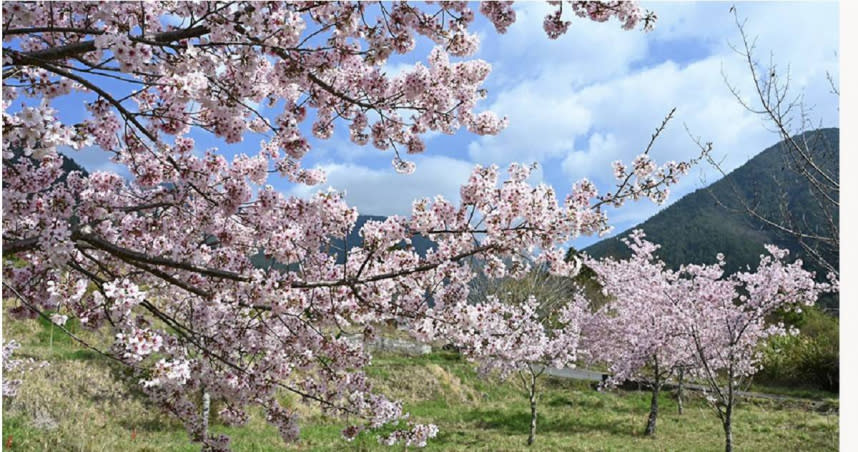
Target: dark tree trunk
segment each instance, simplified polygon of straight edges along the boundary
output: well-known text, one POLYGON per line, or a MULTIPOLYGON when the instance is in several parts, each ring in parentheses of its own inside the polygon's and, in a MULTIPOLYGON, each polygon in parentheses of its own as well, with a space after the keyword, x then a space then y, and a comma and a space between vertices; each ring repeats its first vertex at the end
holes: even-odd
POLYGON ((653 387, 650 411, 646 427, 644 434, 648 436, 654 435, 656 430, 656 425, 658 413, 658 400, 660 389, 658 383, 653 387))
POLYGON ((727 405, 725 409, 724 421, 725 443, 725 452, 732 452, 733 448, 732 425, 732 416, 734 400, 733 393, 733 383, 731 377, 728 382, 729 386, 728 391, 728 396, 727 405))
POLYGON ((727 398, 722 419, 725 436, 725 452, 732 452, 733 448, 732 425, 732 416, 734 405, 734 388, 736 385, 733 369, 732 361, 733 357, 731 353, 731 363, 728 368, 727 381, 727 398))
POLYGON ((644 434, 647 436, 651 436, 655 434, 656 428, 656 424, 658 413, 658 399, 661 387, 661 383, 658 364, 658 360, 655 360, 655 377, 653 385, 651 403, 650 411, 646 427, 644 434))
POLYGON ((679 416, 683 414, 683 393, 684 373, 684 369, 681 368, 679 371, 678 380, 678 386, 676 396, 677 400, 678 412, 679 416))
POLYGON ((531 370, 530 378, 530 385, 529 396, 531 412, 531 418, 529 436, 527 442, 528 447, 534 443, 537 423, 537 407, 536 384, 536 379, 531 370))
POLYGON ((732 427, 732 418, 731 420, 732 412, 732 406, 727 406, 726 414, 723 427, 724 427, 725 437, 725 452, 732 452, 733 448, 732 427))

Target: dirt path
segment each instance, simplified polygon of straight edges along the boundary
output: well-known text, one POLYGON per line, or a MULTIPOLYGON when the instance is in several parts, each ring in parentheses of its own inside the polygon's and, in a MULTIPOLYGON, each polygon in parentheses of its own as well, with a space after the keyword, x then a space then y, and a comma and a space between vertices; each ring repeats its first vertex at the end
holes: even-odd
MULTIPOLYGON (((570 368, 549 368, 545 369, 545 374, 553 377, 588 381, 599 382, 608 377, 608 374, 596 371, 586 369, 570 368)), ((814 398, 797 397, 778 394, 765 393, 748 391, 737 391, 735 394, 742 398, 753 399, 764 399, 788 402, 795 402, 819 406, 829 403, 825 400, 821 400, 814 398)), ((692 384, 685 384, 684 389, 700 392, 704 392, 707 388, 702 385, 692 384)), ((677 386, 670 384, 665 384, 664 389, 675 389, 677 386)))

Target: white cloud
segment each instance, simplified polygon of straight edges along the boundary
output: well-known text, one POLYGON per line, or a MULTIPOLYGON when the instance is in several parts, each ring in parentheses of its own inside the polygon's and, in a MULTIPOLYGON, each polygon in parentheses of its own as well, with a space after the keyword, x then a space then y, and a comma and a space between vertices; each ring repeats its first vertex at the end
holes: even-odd
POLYGON ((398 62, 392 62, 388 61, 382 68, 382 72, 386 74, 390 77, 395 77, 413 69, 416 65, 414 63, 398 62))
POLYGON ((126 166, 117 164, 110 160, 114 154, 104 151, 97 147, 92 146, 77 150, 68 147, 60 149, 60 153, 73 160, 90 173, 101 171, 116 173, 126 178, 130 178, 130 172, 126 166))
POLYGON ((319 166, 327 173, 327 182, 320 187, 295 186, 290 194, 306 197, 313 193, 330 187, 346 193, 346 201, 351 205, 357 207, 361 214, 383 215, 410 214, 412 203, 415 199, 427 197, 431 198, 439 194, 454 202, 459 201, 459 187, 466 182, 473 168, 473 164, 452 158, 436 156, 420 156, 414 159, 417 165, 416 171, 410 175, 398 174, 390 167, 376 169, 352 163, 332 163, 319 166))
POLYGON ((546 96, 544 90, 532 83, 523 83, 501 94, 489 110, 509 117, 510 126, 498 136, 488 136, 471 142, 468 147, 469 154, 472 160, 482 163, 493 163, 502 164, 514 161, 530 162, 534 161, 541 162, 548 157, 555 157, 574 146, 575 137, 584 133, 591 127, 591 113, 576 103, 571 97, 556 96, 546 96))
POLYGON ((705 2, 645 3, 644 7, 657 11, 658 17, 656 28, 651 34, 653 38, 674 41, 694 39, 710 42, 716 52, 727 54, 727 40, 735 45, 740 43, 735 21, 730 8, 735 5, 740 21, 747 21, 745 26, 749 36, 757 41, 758 48, 763 51, 758 56, 764 60, 768 58, 769 49, 774 50, 777 58, 799 64, 807 59, 836 50, 838 42, 838 2, 705 2))
POLYGON ((586 176, 595 168, 607 168, 611 161, 618 159, 629 160, 644 150, 654 129, 673 107, 677 108, 674 119, 657 141, 652 153, 656 161, 675 160, 686 160, 696 154, 696 147, 682 125, 687 125, 692 132, 717 141, 718 147, 744 145, 753 146, 745 152, 756 152, 762 149, 746 140, 760 137, 758 120, 739 105, 725 87, 720 75, 720 63, 713 57, 682 68, 671 61, 632 75, 605 83, 590 86, 570 95, 576 103, 591 112, 593 122, 602 133, 596 133, 589 139, 589 148, 576 151, 562 165, 568 176, 575 178, 586 176), (602 135, 612 138, 607 144, 602 135), (580 164, 583 160, 590 164, 580 164))
POLYGON ((625 156, 619 146, 618 141, 615 135, 611 133, 604 135, 600 133, 595 133, 590 136, 587 149, 581 150, 573 150, 567 154, 561 165, 563 172, 576 178, 586 177, 588 175, 606 171, 608 167, 605 162, 617 160, 625 156), (594 159, 593 155, 598 155, 600 159, 594 159))
POLYGON ((555 9, 544 2, 522 2, 515 5, 517 20, 504 35, 485 42, 478 56, 491 62, 495 71, 489 83, 505 85, 552 74, 557 77, 559 84, 552 85, 547 88, 559 88, 563 85, 581 85, 621 74, 636 61, 645 57, 647 46, 647 35, 639 31, 624 31, 616 20, 606 23, 598 23, 571 16, 572 25, 566 34, 555 40, 548 40, 542 26, 545 15, 555 9))

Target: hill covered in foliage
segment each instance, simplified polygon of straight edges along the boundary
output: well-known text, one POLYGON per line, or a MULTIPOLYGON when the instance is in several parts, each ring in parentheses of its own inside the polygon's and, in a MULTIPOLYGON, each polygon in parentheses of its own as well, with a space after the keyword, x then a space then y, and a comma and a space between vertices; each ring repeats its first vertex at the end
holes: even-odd
MULTIPOLYGON (((661 245, 659 255, 672 269, 686 263, 713 263, 718 252, 724 253, 727 259, 726 271, 732 273, 749 266, 754 268, 764 250, 764 244, 773 244, 789 249, 792 256, 803 259, 806 267, 822 275, 826 272, 803 248, 796 238, 752 217, 743 207, 743 201, 764 216, 786 222, 787 217, 804 232, 824 234, 826 218, 811 190, 808 180, 792 170, 782 142, 765 150, 717 182, 687 195, 644 222, 615 236, 598 242, 583 250, 595 258, 609 256, 624 258, 629 256, 629 251, 620 240, 634 229, 644 229, 649 240, 661 245)), ((813 131, 794 137, 799 143, 806 139, 814 161, 829 173, 839 176, 839 128, 828 128, 813 131)), ((826 250, 823 257, 838 266, 839 258, 838 250, 826 250)), ((839 221, 839 214, 834 212, 833 222, 839 221)))

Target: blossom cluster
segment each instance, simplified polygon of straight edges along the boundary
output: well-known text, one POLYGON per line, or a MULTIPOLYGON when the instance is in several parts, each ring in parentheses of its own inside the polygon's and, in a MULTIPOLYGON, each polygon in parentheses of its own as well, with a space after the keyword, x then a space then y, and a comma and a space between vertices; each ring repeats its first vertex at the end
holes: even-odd
POLYGON ((414 328, 414 333, 419 337, 438 340, 442 339, 456 344, 468 358, 478 362, 482 372, 497 371, 503 379, 513 371, 522 370, 534 365, 557 367, 575 367, 582 324, 585 318, 587 301, 580 295, 575 296, 561 308, 556 322, 549 322, 538 311, 540 301, 532 295, 520 303, 503 302, 496 296, 490 295, 476 304, 463 302, 451 309, 435 313, 414 328))
POLYGON ((16 340, 11 340, 3 343, 2 354, 2 369, 3 373, 2 386, 2 397, 15 397, 22 382, 22 379, 12 377, 16 374, 22 374, 49 365, 46 361, 37 362, 32 358, 13 358, 13 352, 22 346, 16 340))
POLYGON ((152 367, 150 379, 141 381, 141 384, 145 387, 155 386, 169 384, 183 385, 190 377, 191 371, 188 360, 171 360, 161 359, 152 367))
MULTIPOLYGON (((135 362, 140 361, 147 356, 161 349, 163 341, 161 335, 154 331, 144 328, 132 328, 132 330, 126 333, 120 333, 116 335, 116 343, 119 347, 123 348, 122 357, 131 362, 135 362)), ((164 368, 164 364, 156 364, 154 372, 160 372, 156 369, 164 368)))
POLYGON ((385 438, 379 438, 379 442, 388 445, 393 445, 399 443, 403 443, 407 447, 411 446, 420 447, 426 446, 428 440, 436 437, 439 432, 438 426, 432 424, 418 424, 408 431, 397 431, 385 438))

